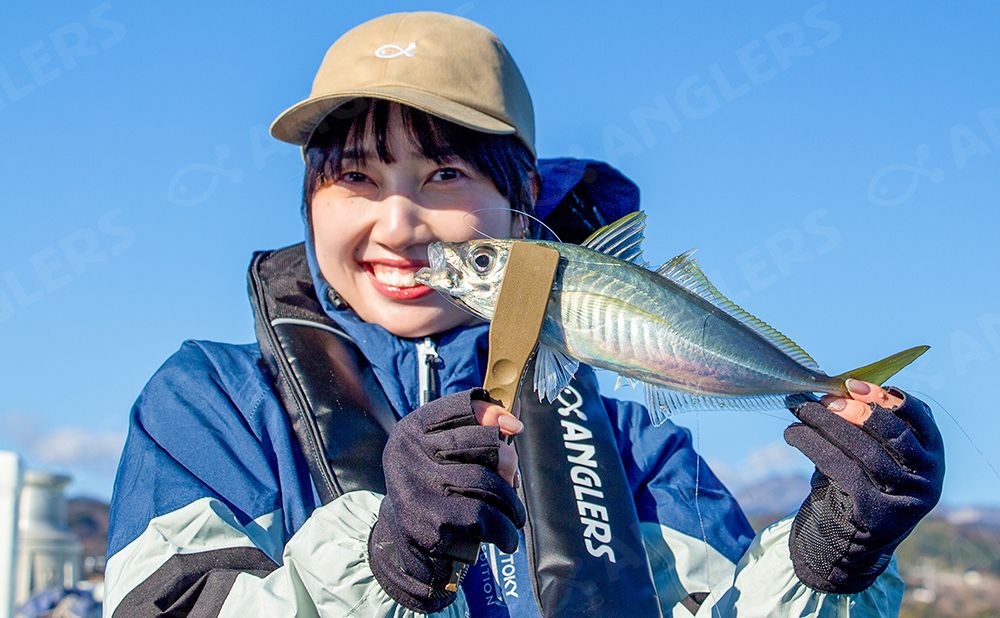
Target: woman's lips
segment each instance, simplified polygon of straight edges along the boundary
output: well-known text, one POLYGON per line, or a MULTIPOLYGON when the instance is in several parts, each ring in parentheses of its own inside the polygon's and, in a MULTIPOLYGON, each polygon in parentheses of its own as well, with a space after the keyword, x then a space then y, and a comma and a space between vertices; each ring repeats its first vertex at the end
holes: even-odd
POLYGON ((429 294, 434 290, 427 286, 416 283, 413 276, 418 269, 426 266, 427 262, 408 260, 375 260, 360 262, 374 288, 384 296, 397 301, 418 299, 429 294))

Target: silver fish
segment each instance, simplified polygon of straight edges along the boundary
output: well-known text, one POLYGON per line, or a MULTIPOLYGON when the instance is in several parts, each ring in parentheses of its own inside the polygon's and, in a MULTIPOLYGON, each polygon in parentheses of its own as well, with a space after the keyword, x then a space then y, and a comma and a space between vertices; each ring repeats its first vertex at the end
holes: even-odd
POLYGON ((429 248, 429 267, 416 272, 416 280, 447 295, 449 299, 486 320, 491 320, 505 272, 509 250, 514 242, 535 242, 556 249, 561 257, 539 340, 533 388, 542 400, 553 400, 571 379, 580 362, 617 372, 620 383, 645 383, 647 404, 655 425, 676 411, 698 409, 770 409, 782 407, 785 395, 796 393, 830 393, 846 397, 845 379, 854 378, 880 384, 929 349, 920 345, 863 367, 834 376, 822 372, 813 358, 787 337, 730 301, 709 281, 687 251, 653 271, 644 267, 640 256, 646 215, 635 212, 601 229, 579 245, 544 241, 474 240, 461 243, 434 242, 429 248))

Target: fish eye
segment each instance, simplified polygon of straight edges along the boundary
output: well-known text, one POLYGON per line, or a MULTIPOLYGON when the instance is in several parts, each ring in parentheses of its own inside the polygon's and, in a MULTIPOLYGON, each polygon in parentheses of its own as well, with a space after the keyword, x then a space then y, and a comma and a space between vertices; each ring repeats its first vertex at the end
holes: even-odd
POLYGON ((485 246, 481 246, 472 252, 471 259, 474 269, 481 274, 485 274, 491 269, 495 255, 494 251, 491 247, 485 246))

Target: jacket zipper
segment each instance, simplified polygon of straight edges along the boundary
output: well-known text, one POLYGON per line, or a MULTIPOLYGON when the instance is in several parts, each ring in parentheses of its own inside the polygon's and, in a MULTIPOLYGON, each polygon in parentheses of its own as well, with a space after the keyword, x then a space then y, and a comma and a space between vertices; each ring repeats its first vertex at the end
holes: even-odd
POLYGON ((418 383, 420 399, 420 405, 422 406, 439 397, 439 388, 437 370, 439 358, 436 346, 431 337, 426 337, 421 341, 417 343, 418 363, 418 383))

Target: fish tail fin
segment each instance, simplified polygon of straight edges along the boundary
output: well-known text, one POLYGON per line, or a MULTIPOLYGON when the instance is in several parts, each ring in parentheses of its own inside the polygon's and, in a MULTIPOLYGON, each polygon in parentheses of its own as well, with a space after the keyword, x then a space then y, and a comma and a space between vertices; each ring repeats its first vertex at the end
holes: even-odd
POLYGON ((831 377, 831 382, 835 383, 839 388, 843 388, 844 383, 847 379, 851 378, 879 385, 911 363, 928 350, 929 346, 923 345, 913 347, 897 353, 878 361, 831 377))

